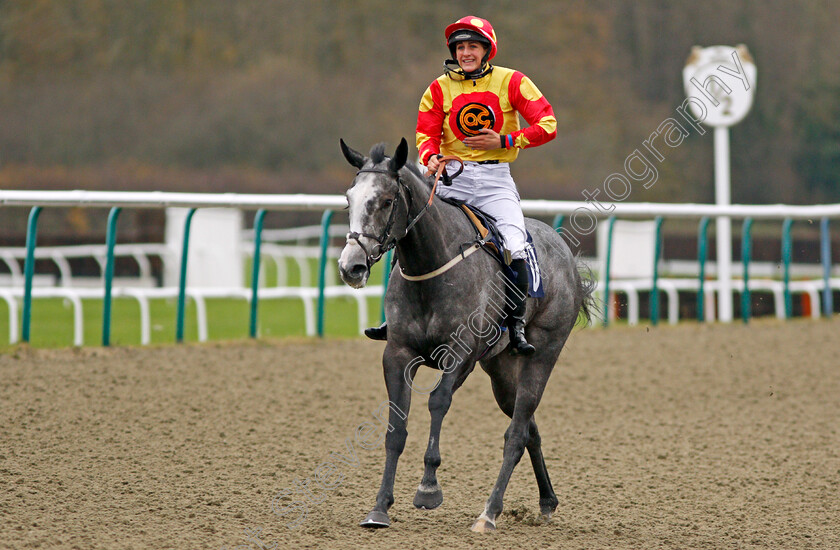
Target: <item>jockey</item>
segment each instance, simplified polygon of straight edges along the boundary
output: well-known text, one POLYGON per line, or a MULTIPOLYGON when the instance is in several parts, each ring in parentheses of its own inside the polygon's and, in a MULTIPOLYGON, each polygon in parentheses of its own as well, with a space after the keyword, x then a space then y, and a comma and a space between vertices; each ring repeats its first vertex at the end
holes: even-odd
MULTIPOLYGON (((524 332, 525 302, 528 290, 528 279, 526 262, 527 236, 519 195, 508 166, 517 158, 519 150, 544 144, 556 137, 556 120, 551 105, 529 78, 521 72, 489 64, 497 52, 496 34, 488 20, 468 15, 445 28, 445 36, 452 58, 444 61, 445 72, 428 86, 420 102, 416 133, 420 161, 433 171, 439 167, 439 155, 455 155, 464 161, 463 173, 449 186, 437 189, 440 196, 464 202, 481 210, 493 217, 504 240, 506 255, 516 276, 507 293, 509 303, 507 323, 514 354, 531 355, 536 349, 526 341, 524 332), (519 123, 520 114, 529 126, 521 130, 519 123)), ((387 329, 385 325, 364 331, 371 339, 387 339, 387 329)))

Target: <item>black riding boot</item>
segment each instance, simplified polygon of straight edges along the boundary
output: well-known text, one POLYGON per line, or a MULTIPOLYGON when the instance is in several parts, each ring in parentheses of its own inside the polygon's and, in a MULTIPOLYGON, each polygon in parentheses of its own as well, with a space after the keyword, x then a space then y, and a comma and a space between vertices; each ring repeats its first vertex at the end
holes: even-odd
POLYGON ((365 329, 364 334, 369 338, 373 340, 387 341, 387 323, 383 323, 378 327, 372 327, 365 329))
POLYGON ((511 268, 517 272, 516 280, 513 282, 516 288, 506 287, 507 300, 513 305, 509 305, 509 313, 507 319, 507 324, 510 334, 511 347, 510 354, 515 355, 532 356, 536 350, 534 346, 527 342, 524 331, 525 325, 526 302, 528 289, 528 277, 526 261, 522 259, 514 259, 511 263, 511 268))

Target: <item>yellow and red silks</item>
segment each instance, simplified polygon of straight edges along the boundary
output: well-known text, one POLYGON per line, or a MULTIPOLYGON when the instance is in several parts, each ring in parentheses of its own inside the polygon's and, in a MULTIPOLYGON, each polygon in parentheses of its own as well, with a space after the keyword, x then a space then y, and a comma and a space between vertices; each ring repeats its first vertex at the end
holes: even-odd
POLYGON ((520 72, 501 67, 495 67, 489 74, 476 80, 455 80, 446 75, 440 76, 428 87, 420 102, 416 132, 416 140, 421 162, 425 164, 433 154, 454 155, 464 160, 478 161, 495 160, 502 162, 511 162, 517 158, 518 150, 544 144, 556 137, 556 120, 551 105, 529 78, 520 72), (464 138, 479 133, 481 128, 490 128, 506 137, 506 147, 485 151, 470 149, 461 142, 464 138), (521 130, 517 113, 522 115, 529 126, 521 130))

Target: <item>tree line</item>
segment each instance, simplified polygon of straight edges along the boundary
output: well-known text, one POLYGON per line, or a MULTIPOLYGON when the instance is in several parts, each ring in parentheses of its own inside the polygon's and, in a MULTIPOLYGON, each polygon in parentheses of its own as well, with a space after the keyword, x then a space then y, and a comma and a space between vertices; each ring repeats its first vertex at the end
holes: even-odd
MULTIPOLYGON (((0 182, 3 171, 66 168, 67 180, 53 185, 85 186, 72 175, 106 165, 131 187, 138 165, 146 172, 205 174, 219 171, 275 174, 281 187, 284 173, 313 174, 308 191, 337 192, 348 182, 337 144, 340 136, 359 149, 413 135, 418 101, 427 84, 441 72, 446 50, 441 29, 462 15, 474 13, 493 21, 500 42, 496 63, 527 73, 553 104, 558 120, 558 139, 544 147, 523 152, 513 169, 525 197, 580 199, 582 191, 600 186, 684 99, 681 72, 692 46, 748 44, 758 69, 755 104, 749 116, 732 130, 733 201, 750 203, 839 201, 840 149, 840 37, 833 27, 840 18, 840 4, 829 0, 759 0, 690 2, 657 0, 532 2, 490 1, 399 3, 382 0, 263 1, 259 0, 0 0, 0 182)), ((659 165, 659 181, 642 200, 709 201, 713 199, 712 140, 709 134, 690 136, 659 165)), ((194 175, 174 185, 186 190, 201 190, 206 180, 194 175)), ((241 187, 231 178, 229 191, 248 191, 253 177, 243 177, 241 187)))

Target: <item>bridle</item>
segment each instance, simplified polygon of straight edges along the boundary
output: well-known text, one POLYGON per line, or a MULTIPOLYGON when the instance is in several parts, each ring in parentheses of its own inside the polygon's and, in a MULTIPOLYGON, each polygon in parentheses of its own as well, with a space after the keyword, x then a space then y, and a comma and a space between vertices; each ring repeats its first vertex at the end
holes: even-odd
MULTIPOLYGON (((395 247, 398 241, 406 236, 410 230, 422 217, 431 205, 435 196, 438 183, 442 178, 445 185, 451 185, 451 179, 458 176, 463 170, 463 162, 456 156, 439 156, 440 161, 428 200, 419 212, 414 217, 410 217, 410 210, 413 199, 410 188, 404 183, 399 173, 392 170, 373 168, 361 169, 357 172, 356 176, 362 173, 374 173, 383 174, 393 177, 397 184, 397 191, 393 201, 389 216, 382 234, 378 236, 369 233, 350 231, 346 237, 347 241, 354 240, 362 249, 365 254, 368 269, 386 253, 395 247), (408 197, 407 206, 407 215, 408 220, 403 234, 397 237, 391 234, 395 222, 398 205, 402 202, 401 190, 404 189, 408 197), (376 255, 369 251, 361 241, 360 236, 376 241, 379 245, 376 255), (450 176, 445 171, 447 161, 455 161, 460 163, 460 167, 454 175, 450 176)), ((431 175, 432 171, 428 171, 427 176, 431 175)))
MULTIPOLYGON (((396 246, 398 239, 391 234, 392 229, 396 218, 396 214, 398 206, 401 201, 401 190, 405 188, 409 198, 408 202, 409 208, 412 200, 410 189, 403 182, 399 173, 390 170, 370 168, 371 169, 361 169, 357 172, 356 176, 362 173, 379 173, 388 175, 395 178, 397 185, 397 192, 394 198, 389 216, 382 234, 378 236, 369 233, 352 231, 348 233, 346 237, 347 241, 354 240, 362 249, 365 254, 367 267, 369 268, 387 252, 396 246), (375 255, 367 249, 359 237, 366 237, 379 243, 378 253, 375 255)), ((415 219, 419 219, 419 214, 415 219)))

